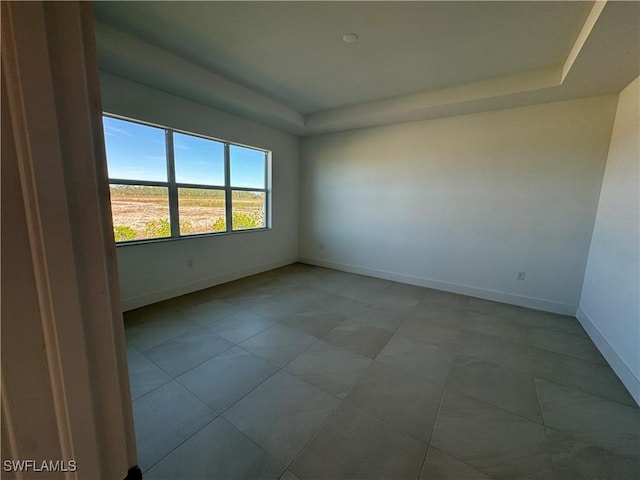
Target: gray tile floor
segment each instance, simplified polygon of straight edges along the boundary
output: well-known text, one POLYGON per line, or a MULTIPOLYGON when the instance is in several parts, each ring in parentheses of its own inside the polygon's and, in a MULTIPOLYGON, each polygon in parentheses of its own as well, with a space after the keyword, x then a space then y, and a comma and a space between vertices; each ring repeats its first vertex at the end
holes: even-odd
POLYGON ((640 410, 574 318, 566 317, 327 269, 295 264, 125 314, 130 376, 140 466, 145 478, 240 479, 558 479, 640 479, 640 410))

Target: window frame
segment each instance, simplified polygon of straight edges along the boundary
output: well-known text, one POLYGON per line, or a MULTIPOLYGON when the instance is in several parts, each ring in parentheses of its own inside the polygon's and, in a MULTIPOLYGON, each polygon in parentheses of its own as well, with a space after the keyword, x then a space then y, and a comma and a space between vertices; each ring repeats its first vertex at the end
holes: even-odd
MULTIPOLYGON (((144 186, 161 187, 167 188, 168 196, 169 221, 171 235, 168 237, 115 241, 117 247, 121 246, 162 242, 242 233, 267 231, 271 229, 272 151, 257 147, 229 141, 205 135, 168 127, 107 112, 103 112, 102 116, 145 126, 162 129, 165 135, 165 148, 167 181, 119 179, 108 175, 109 186, 114 185, 144 186), (224 185, 208 185, 176 182, 175 157, 173 136, 174 132, 224 144, 224 185), (178 194, 179 188, 188 188, 223 191, 225 200, 225 231, 180 235, 179 199, 178 194), (264 188, 234 187, 230 184, 231 176, 231 166, 230 149, 231 145, 258 151, 264 153, 264 188), (233 230, 233 212, 232 195, 234 191, 260 192, 264 194, 264 227, 233 230)), ((105 146, 105 158, 108 164, 105 146)))

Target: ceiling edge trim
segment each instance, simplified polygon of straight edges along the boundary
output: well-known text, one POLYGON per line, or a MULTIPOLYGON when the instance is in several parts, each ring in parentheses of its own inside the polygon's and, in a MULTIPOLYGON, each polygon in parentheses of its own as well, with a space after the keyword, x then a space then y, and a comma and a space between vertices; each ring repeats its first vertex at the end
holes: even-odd
POLYGON ((562 76, 561 81, 563 82, 574 64, 581 51, 606 5, 608 0, 596 0, 578 36, 572 48, 569 53, 565 62, 562 68, 562 76))
POLYGON ((350 106, 309 115, 306 120, 305 127, 312 129, 323 129, 352 124, 360 124, 368 118, 389 116, 406 115, 416 111, 426 111, 430 109, 508 95, 558 86, 561 84, 561 67, 553 67, 514 75, 500 77, 488 80, 414 94, 402 96, 350 106))

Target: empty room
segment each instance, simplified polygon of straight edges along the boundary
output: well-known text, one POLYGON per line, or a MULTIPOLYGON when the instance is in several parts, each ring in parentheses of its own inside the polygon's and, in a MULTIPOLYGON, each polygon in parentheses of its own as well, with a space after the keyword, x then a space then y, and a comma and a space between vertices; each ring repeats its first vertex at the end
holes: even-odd
POLYGON ((640 1, 363 2, 221 2, 2 2, 2 478, 227 479, 309 480, 314 479, 638 479, 640 469, 640 1))

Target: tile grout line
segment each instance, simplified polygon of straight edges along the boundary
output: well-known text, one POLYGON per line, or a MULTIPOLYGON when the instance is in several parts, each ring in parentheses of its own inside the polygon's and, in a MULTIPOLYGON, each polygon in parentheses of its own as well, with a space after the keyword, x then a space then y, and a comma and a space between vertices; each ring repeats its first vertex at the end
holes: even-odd
MULTIPOLYGON (((290 372, 283 367, 281 368, 284 372, 294 376, 300 380, 324 392, 325 393, 334 397, 342 403, 346 401, 348 396, 355 388, 373 366, 375 359, 370 359, 371 363, 361 375, 357 382, 353 385, 347 394, 345 394, 345 398, 341 398, 334 394, 325 390, 321 387, 314 384, 305 379, 300 377, 294 373, 290 372)), ((407 430, 403 427, 392 423, 382 418, 371 412, 368 412, 356 406, 346 405, 350 408, 352 408, 374 418, 384 424, 392 428, 404 433, 420 442, 428 445, 428 441, 419 438, 413 433, 407 430)), ((426 379, 428 382, 433 383, 444 388, 443 384, 431 379, 426 379)), ((400 369, 402 372, 412 376, 418 376, 411 372, 400 369)), ((398 368, 382 363, 384 362, 379 362, 379 364, 392 368, 398 368)), ((349 351, 347 352, 354 353, 349 351)))
MULTIPOLYGON (((319 426, 309 439, 302 447, 298 453, 287 466, 286 470, 290 470, 292 466, 304 452, 309 445, 316 437, 335 412, 337 410, 343 405, 348 394, 352 391, 371 368, 375 359, 374 358, 355 384, 354 384, 346 395, 344 399, 336 396, 298 376, 283 369, 286 373, 290 374, 302 381, 336 398, 339 402, 329 415, 324 420, 319 426)), ((398 427, 378 418, 378 417, 354 407, 350 407, 362 412, 374 418, 384 424, 407 434, 416 440, 425 443, 421 440, 410 434, 403 429, 398 427)), ((343 350, 353 353, 356 353, 346 349, 343 350)), ((287 365, 296 359, 294 357, 287 365)), ((337 348, 343 348, 337 346, 333 346, 337 348)), ((322 340, 321 337, 318 341, 322 340)))
MULTIPOLYGON (((428 454, 432 447, 432 443, 433 436, 437 428, 437 426, 445 395, 448 388, 448 384, 453 368, 453 363, 451 369, 448 374, 444 384, 441 397, 440 402, 428 444, 427 451, 425 455, 419 478, 421 478, 424 472, 426 465, 426 461, 428 454)), ((443 450, 442 452, 460 462, 490 478, 496 478, 459 458, 443 450)), ((459 392, 455 389, 451 390, 461 393, 481 402, 509 413, 505 410, 484 401, 475 398, 463 392, 459 392)), ((454 359, 458 354, 467 355, 459 351, 459 339, 454 350, 454 359)), ((433 447, 439 450, 437 447, 433 447)))
MULTIPOLYGON (((636 409, 640 408, 636 404, 632 405, 627 404, 612 398, 603 396, 603 395, 585 390, 581 387, 566 384, 554 379, 550 379, 536 374, 535 370, 531 370, 534 378, 558 385, 563 387, 568 388, 611 402, 627 407, 636 409)), ((593 366, 594 365, 605 369, 613 375, 617 379, 614 373, 608 365, 603 365, 591 362, 587 360, 581 359, 567 355, 533 346, 528 345, 527 352, 528 357, 530 358, 530 348, 534 348, 555 354, 569 357, 572 360, 577 360, 586 362, 593 366)))
POLYGON ((321 423, 315 431, 310 437, 304 444, 300 450, 289 463, 286 467, 285 471, 290 469, 297 477, 297 474, 291 470, 292 465, 296 462, 305 451, 310 444, 316 437, 336 411, 342 406, 343 400, 339 399, 339 403, 335 407, 326 417, 321 423))
POLYGON ((539 376, 534 375, 533 378, 557 385, 561 387, 566 388, 577 391, 577 392, 595 397, 604 401, 614 403, 617 405, 635 410, 640 410, 640 408, 636 405, 631 405, 623 403, 595 393, 589 392, 578 387, 564 384, 554 380, 539 376))
POLYGON ((149 471, 181 446, 196 435, 199 432, 219 418, 221 414, 216 414, 216 416, 208 422, 207 422, 191 434, 187 438, 164 455, 147 468, 143 470, 143 474, 149 471))
MULTIPOLYGON (((162 366, 158 364, 153 360, 145 355, 145 358, 151 362, 155 365, 161 370, 168 375, 173 379, 175 379, 178 377, 190 372, 196 368, 226 352, 232 348, 237 345, 219 336, 212 332, 206 331, 206 333, 212 334, 226 342, 230 344, 231 346, 209 358, 208 358, 194 366, 185 371, 174 376, 169 372, 165 370, 162 366)), ((182 337, 176 337, 174 340, 182 337)), ((192 335, 191 333, 187 335, 192 335)), ((145 354, 141 352, 143 355, 145 354)))
POLYGON ((533 423, 537 425, 545 427, 546 425, 540 421, 533 420, 520 414, 512 412, 485 400, 476 397, 468 393, 460 391, 457 389, 452 387, 448 387, 448 389, 458 394, 463 395, 483 404, 491 407, 509 415, 512 415, 528 422, 533 423))
MULTIPOLYGON (((438 408, 430 434, 429 439, 423 461, 418 478, 422 478, 427 461, 427 457, 432 445, 433 436, 437 428, 438 421, 440 417, 440 414, 444 400, 449 379, 454 366, 453 362, 459 353, 459 345, 460 339, 458 338, 452 359, 452 363, 444 383, 440 400, 438 408)), ((464 316, 463 319, 464 322, 464 316)))
POLYGON ((534 367, 528 347, 527 348, 527 357, 529 361, 530 365, 532 369, 533 377, 534 390, 536 394, 536 398, 542 424, 544 439, 544 444, 545 452, 548 458, 551 468, 553 476, 555 480, 559 480, 556 471, 555 463, 551 454, 548 447, 548 440, 544 418, 542 407, 540 399, 540 394, 538 390, 538 386, 536 380, 534 367))
POLYGON ((184 387, 186 391, 197 400, 204 404, 206 408, 212 411, 215 415, 211 420, 207 422, 199 428, 198 428, 191 434, 185 439, 160 458, 150 466, 144 470, 145 472, 151 469, 174 451, 190 439, 207 426, 213 422, 222 415, 212 408, 207 404, 203 402, 194 394, 183 386, 178 382, 177 382, 183 389, 184 387))
POLYGON ((174 378, 170 378, 170 379, 161 384, 146 392, 136 397, 131 399, 132 403, 144 397, 162 387, 175 380, 174 378))
MULTIPOLYGON (((159 460, 152 465, 154 466, 171 453, 194 436, 200 431, 217 419, 220 418, 226 422, 233 428, 238 431, 241 435, 249 440, 267 455, 279 463, 282 463, 267 451, 250 437, 236 427, 224 414, 243 399, 283 369, 276 367, 278 369, 275 371, 230 405, 225 409, 219 412, 212 407, 185 386, 178 382, 183 388, 213 411, 217 415, 212 420, 204 425, 159 460)), ((285 466, 283 473, 286 471, 287 467, 285 466)), ((252 355, 255 355, 250 352, 246 352, 252 355)))

